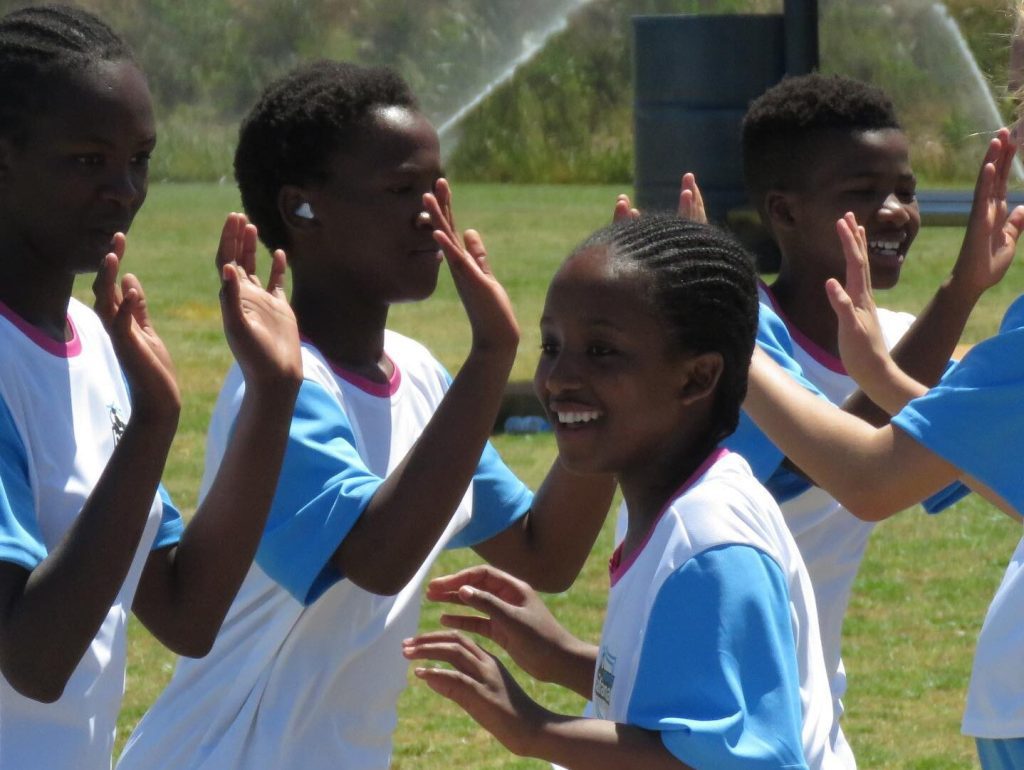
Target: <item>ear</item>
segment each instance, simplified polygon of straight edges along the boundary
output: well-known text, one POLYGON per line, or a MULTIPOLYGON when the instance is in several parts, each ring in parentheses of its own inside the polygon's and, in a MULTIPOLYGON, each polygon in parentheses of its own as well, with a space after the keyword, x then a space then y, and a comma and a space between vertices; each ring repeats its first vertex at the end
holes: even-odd
POLYGON ((315 208, 310 202, 311 195, 307 190, 295 185, 283 185, 278 194, 277 204, 280 217, 289 229, 298 230, 308 230, 318 225, 317 221, 313 212, 315 208))
POLYGON ((713 395, 724 368, 724 361, 722 355, 717 352, 708 352, 693 356, 686 361, 684 369, 685 375, 680 393, 684 404, 689 405, 713 395))
POLYGON ((791 230, 796 226, 797 216, 797 203, 792 194, 778 190, 770 190, 765 197, 765 210, 768 220, 768 227, 774 232, 791 230))

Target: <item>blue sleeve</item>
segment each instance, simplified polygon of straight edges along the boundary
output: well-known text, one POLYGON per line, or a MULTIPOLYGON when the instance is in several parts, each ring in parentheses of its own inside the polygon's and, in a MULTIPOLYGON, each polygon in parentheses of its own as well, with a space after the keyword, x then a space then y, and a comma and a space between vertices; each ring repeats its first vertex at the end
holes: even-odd
POLYGON ((470 547, 485 541, 502 532, 527 513, 532 505, 533 493, 512 472, 505 464, 495 448, 488 442, 485 447, 472 482, 473 502, 471 521, 449 541, 447 548, 470 547))
POLYGON ((1021 482, 1021 465, 1018 451, 1024 443, 1024 299, 1020 297, 1008 310, 999 334, 974 346, 937 386, 921 397, 913 400, 893 419, 892 423, 930 450, 991 488, 1019 512, 1024 512, 1024 486, 1021 482))
POLYGON ((786 582, 778 564, 762 552, 747 545, 726 545, 704 552, 685 562, 661 587, 649 617, 627 718, 628 723, 661 733, 662 743, 675 757, 691 767, 730 770, 806 768, 801 737, 803 720, 797 659, 786 582))
MULTIPOLYGON (((743 456, 758 480, 764 483, 776 472, 785 456, 756 425, 743 410, 736 431, 722 443, 724 447, 743 456)), ((759 305, 757 344, 765 352, 797 382, 809 391, 824 398, 819 389, 805 378, 801 365, 795 360, 792 340, 784 323, 769 306, 762 302, 759 305)), ((807 489, 811 485, 806 483, 803 489, 807 489)), ((799 493, 791 491, 790 496, 799 493)))
POLYGON ((160 484, 158 490, 162 503, 162 515, 160 525, 153 544, 151 550, 156 550, 177 544, 180 540, 184 529, 181 515, 164 486, 160 484))
POLYGON ((48 552, 43 542, 36 515, 34 497, 29 479, 27 457, 24 445, 6 404, 0 399, 0 560, 13 563, 31 571, 45 558, 48 552))
POLYGON ((330 559, 380 486, 382 479, 370 472, 356 450, 356 442, 348 417, 334 398, 319 384, 305 380, 297 398, 279 481, 256 557, 259 566, 299 601, 310 604, 343 576, 330 564, 330 559))

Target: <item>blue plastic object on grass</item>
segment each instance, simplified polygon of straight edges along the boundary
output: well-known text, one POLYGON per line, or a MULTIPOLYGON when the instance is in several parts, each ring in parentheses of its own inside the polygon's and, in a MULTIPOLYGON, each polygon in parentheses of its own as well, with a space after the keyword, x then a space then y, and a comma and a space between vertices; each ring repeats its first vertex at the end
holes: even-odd
POLYGON ((552 430, 551 426, 543 416, 529 415, 525 416, 509 416, 505 421, 503 427, 504 432, 508 434, 528 434, 548 431, 552 430))

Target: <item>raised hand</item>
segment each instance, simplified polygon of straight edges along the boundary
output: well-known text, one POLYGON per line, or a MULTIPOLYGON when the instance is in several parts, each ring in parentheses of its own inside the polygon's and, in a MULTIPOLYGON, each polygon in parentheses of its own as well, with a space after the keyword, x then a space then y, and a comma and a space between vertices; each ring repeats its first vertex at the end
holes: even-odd
POLYGON ((1009 213, 1006 199, 1008 183, 1016 148, 1008 129, 1002 128, 990 143, 980 169, 962 248, 952 271, 952 280, 958 283, 975 298, 1002 279, 1011 264, 1024 222, 1024 207, 1018 206, 1009 213))
POLYGON ((446 613, 441 616, 442 625, 486 637, 502 647, 523 670, 538 680, 561 683, 567 667, 563 663, 562 653, 579 643, 553 616, 533 588, 527 583, 488 565, 481 565, 432 580, 427 586, 427 599, 465 606, 482 613, 483 617, 446 613))
POLYGON ((273 255, 267 285, 264 289, 256 273, 257 230, 243 214, 232 213, 228 216, 222 231, 216 262, 223 284, 220 295, 222 316, 226 338, 247 382, 251 384, 258 381, 277 382, 284 380, 298 382, 303 377, 297 323, 284 291, 286 260, 284 252, 278 249, 273 255))
POLYGON ((704 224, 708 222, 703 198, 693 173, 688 172, 683 175, 677 211, 679 217, 686 220, 704 224))
POLYGON ((514 754, 524 755, 532 748, 533 740, 549 713, 526 695, 507 670, 495 657, 461 634, 449 631, 422 634, 409 641, 404 650, 405 656, 412 660, 431 660, 449 664, 453 669, 422 667, 414 668, 414 673, 436 692, 456 703, 514 754))
POLYGON ((133 415, 141 417, 161 416, 176 419, 180 408, 180 394, 171 357, 152 324, 148 312, 145 293, 136 275, 127 274, 118 282, 118 273, 126 248, 126 238, 121 232, 114 236, 112 251, 105 256, 93 284, 95 300, 94 308, 111 338, 116 354, 130 386, 132 394, 133 415))
MULTIPOLYGON (((678 216, 684 220, 697 222, 703 224, 708 222, 703 198, 693 173, 687 172, 682 177, 677 209, 678 216)), ((641 212, 633 206, 630 197, 626 194, 618 194, 613 211, 613 222, 640 218, 641 212)))
POLYGON ((474 349, 478 351, 495 352, 514 355, 519 339, 519 327, 507 294, 490 269, 484 244, 476 230, 466 230, 461 240, 457 234, 451 204, 451 191, 447 181, 442 178, 435 183, 435 191, 424 195, 423 202, 434 229, 434 239, 442 249, 472 328, 474 349))

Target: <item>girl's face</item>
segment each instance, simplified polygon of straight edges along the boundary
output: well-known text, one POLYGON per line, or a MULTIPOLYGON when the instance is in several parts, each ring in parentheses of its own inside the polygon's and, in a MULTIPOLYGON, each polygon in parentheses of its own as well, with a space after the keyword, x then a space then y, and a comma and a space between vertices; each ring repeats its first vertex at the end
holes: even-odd
POLYGON ((95 271, 104 255, 110 250, 113 234, 127 231, 146 197, 149 159, 157 138, 149 89, 140 70, 129 61, 102 62, 61 78, 44 98, 38 112, 27 119, 24 141, 0 140, 0 234, 3 250, 63 274, 95 271))
POLYGON ((424 299, 434 293, 441 261, 431 225, 423 214, 423 193, 432 192, 436 181, 442 174, 439 143, 435 129, 422 113, 395 105, 375 110, 369 124, 345 150, 334 153, 327 162, 328 181, 308 191, 307 197, 317 219, 316 242, 296 262, 296 281, 346 294, 352 301, 390 304, 424 299))
POLYGON ((549 289, 541 321, 541 353, 534 380, 535 390, 554 428, 561 459, 576 472, 614 473, 619 475, 661 467, 689 447, 688 431, 679 427, 687 422, 692 357, 672 349, 663 320, 653 311, 648 300, 648 277, 609 258, 608 248, 600 245, 575 254, 560 268, 549 289))

